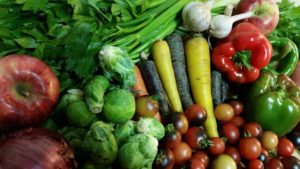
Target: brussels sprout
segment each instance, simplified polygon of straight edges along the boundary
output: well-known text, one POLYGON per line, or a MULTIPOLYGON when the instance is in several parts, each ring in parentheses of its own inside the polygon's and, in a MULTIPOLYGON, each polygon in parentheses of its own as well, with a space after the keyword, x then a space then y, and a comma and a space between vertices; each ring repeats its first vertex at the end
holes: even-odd
POLYGON ((127 141, 123 144, 119 150, 118 157, 118 161, 122 169, 150 169, 152 168, 152 164, 155 158, 158 151, 158 140, 154 137, 148 134, 138 134, 131 137, 129 137, 127 141))
POLYGON ((155 118, 153 117, 143 117, 145 118, 141 118, 137 123, 137 132, 140 133, 144 133, 149 134, 153 136, 159 140, 163 138, 165 134, 165 129, 162 123, 155 118))
POLYGON ((109 82, 104 76, 98 75, 97 75, 85 85, 84 90, 85 100, 88 106, 90 111, 94 113, 99 113, 103 110, 102 109, 104 102, 104 94, 108 88, 109 86, 109 82))
POLYGON ((82 145, 84 136, 85 136, 88 130, 84 128, 69 127, 68 125, 68 127, 64 127, 58 130, 58 134, 59 133, 67 140, 74 150, 76 159, 78 159, 83 160, 85 157, 86 159, 86 153, 83 148, 82 145))
POLYGON ((100 50, 99 55, 100 66, 102 69, 105 77, 111 80, 109 81, 114 80, 118 81, 122 83, 123 88, 127 88, 134 85, 136 82, 135 72, 134 65, 133 61, 131 60, 127 51, 119 47, 108 45, 106 45, 100 50))
POLYGON ((73 102, 78 100, 82 100, 83 93, 84 92, 79 89, 69 89, 66 94, 62 95, 58 103, 55 107, 53 111, 53 112, 52 116, 55 117, 55 120, 61 121, 59 120, 64 119, 65 119, 65 113, 68 105, 73 102))
POLYGON ((118 152, 118 148, 117 143, 113 134, 112 135, 113 127, 111 124, 105 123, 101 121, 97 121, 91 125, 90 129, 85 136, 83 141, 83 145, 86 152, 88 152, 90 156, 93 161, 94 162, 98 164, 106 165, 110 164, 114 162, 117 156, 118 152))
POLYGON ((130 120, 124 124, 122 124, 118 126, 117 127, 113 133, 115 137, 119 147, 126 141, 129 137, 134 135, 137 134, 136 127, 136 123, 138 122, 131 120, 130 120))
POLYGON ((115 89, 106 94, 103 109, 103 114, 106 120, 117 124, 123 124, 130 120, 134 115, 135 111, 135 99, 132 93, 127 90, 123 89, 115 89))
POLYGON ((83 100, 78 100, 69 104, 67 108, 66 115, 68 122, 73 125, 77 127, 86 127, 93 123, 97 119, 96 115, 89 111, 89 110, 86 104, 83 100))

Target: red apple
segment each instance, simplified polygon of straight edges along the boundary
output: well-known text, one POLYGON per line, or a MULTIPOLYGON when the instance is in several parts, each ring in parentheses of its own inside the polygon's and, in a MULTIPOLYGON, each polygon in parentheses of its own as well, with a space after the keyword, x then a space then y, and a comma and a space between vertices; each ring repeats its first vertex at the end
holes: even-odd
POLYGON ((0 131, 12 130, 39 124, 48 117, 57 101, 59 96, 59 83, 58 79, 50 67, 40 60, 34 57, 26 55, 10 55, 0 59, 0 131))
POLYGON ((244 13, 250 11, 254 13, 254 16, 244 20, 253 24, 260 29, 263 34, 267 35, 271 33, 276 27, 278 23, 279 19, 279 10, 278 5, 277 5, 275 0, 242 0, 238 3, 237 8, 237 13, 244 13))

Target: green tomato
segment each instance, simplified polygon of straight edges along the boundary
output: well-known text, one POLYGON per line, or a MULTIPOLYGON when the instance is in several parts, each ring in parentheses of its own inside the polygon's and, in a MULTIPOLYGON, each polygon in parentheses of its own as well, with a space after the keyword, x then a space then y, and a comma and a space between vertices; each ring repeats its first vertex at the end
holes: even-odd
POLYGON ((222 154, 218 156, 213 160, 212 165, 212 169, 237 169, 236 163, 235 162, 231 156, 224 154, 222 154))

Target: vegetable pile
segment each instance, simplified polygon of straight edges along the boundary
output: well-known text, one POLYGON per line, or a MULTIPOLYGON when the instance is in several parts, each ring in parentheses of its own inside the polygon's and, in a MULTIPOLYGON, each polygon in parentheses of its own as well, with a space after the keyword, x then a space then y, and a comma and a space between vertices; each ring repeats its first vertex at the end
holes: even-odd
POLYGON ((30 0, 2 0, 0 4, 0 94, 0 168, 10 169, 23 168, 110 169, 114 168, 125 169, 240 169, 283 169, 300 168, 300 104, 299 61, 300 7, 287 0, 279 2, 272 0, 199 0, 95 0, 85 1, 65 0, 61 1, 51 0, 34 1, 30 0))

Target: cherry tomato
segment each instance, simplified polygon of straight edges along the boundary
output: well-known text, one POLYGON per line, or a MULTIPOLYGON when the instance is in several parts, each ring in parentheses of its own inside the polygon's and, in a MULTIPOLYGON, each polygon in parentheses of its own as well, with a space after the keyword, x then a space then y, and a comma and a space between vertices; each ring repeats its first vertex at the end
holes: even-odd
POLYGON ((205 165, 200 161, 202 160, 194 159, 190 159, 185 166, 185 169, 206 169, 205 165))
POLYGON ((169 149, 165 147, 159 147, 158 150, 158 152, 155 159, 153 163, 153 168, 156 169, 173 169, 174 163, 175 165, 175 160, 173 152, 169 149))
POLYGON ((249 161, 248 166, 248 168, 246 169, 264 169, 264 167, 263 162, 257 159, 256 159, 249 161))
POLYGON ((228 142, 232 144, 236 143, 240 138, 240 131, 238 127, 231 123, 227 122, 228 123, 223 124, 220 130, 220 132, 221 136, 226 137, 228 142))
POLYGON ((215 115, 218 120, 222 122, 227 122, 231 120, 233 118, 234 114, 232 106, 226 103, 222 103, 222 104, 217 105, 215 109, 215 115))
POLYGON ((230 156, 225 154, 222 154, 218 156, 213 160, 212 165, 212 169, 236 169, 237 167, 237 166, 235 162, 230 156))
POLYGON ((200 160, 204 165, 206 169, 207 168, 209 164, 209 158, 208 154, 204 151, 197 151, 193 153, 191 159, 196 159, 200 160))
POLYGON ((300 149, 300 132, 298 131, 294 131, 290 132, 287 136, 287 137, 293 144, 295 148, 300 149))
POLYGON ((182 136, 179 131, 174 128, 173 125, 174 124, 169 124, 166 126, 166 130, 165 135, 163 139, 163 142, 165 146, 171 149, 172 149, 178 146, 182 140, 182 136))
POLYGON ((294 150, 294 146, 292 142, 288 139, 284 137, 280 138, 279 139, 277 149, 277 154, 280 156, 285 157, 289 157, 293 154, 294 150))
POLYGON ((155 100, 149 96, 141 96, 143 97, 138 97, 136 100, 136 112, 137 116, 142 117, 151 117, 155 116, 159 109, 159 103, 155 100))
POLYGON ((242 138, 239 140, 238 149, 242 157, 243 157, 248 160, 253 160, 259 157, 259 156, 261 152, 261 147, 262 149, 260 142, 256 139, 258 138, 252 137, 245 137, 247 138, 242 138))
POLYGON ((280 159, 276 158, 273 158, 271 159, 267 162, 266 167, 268 169, 284 169, 282 162, 281 163, 280 159))
POLYGON ((263 130, 260 124, 256 122, 246 122, 248 123, 244 124, 243 129, 244 132, 248 133, 253 137, 260 137, 262 135, 263 131, 263 130))
POLYGON ((192 150, 188 144, 184 142, 181 142, 177 147, 172 150, 175 158, 175 164, 179 165, 183 165, 185 163, 191 158, 192 154, 192 150))
POLYGON ((278 136, 276 135, 277 134, 271 131, 264 131, 262 135, 260 140, 263 147, 267 150, 271 150, 277 147, 278 143, 278 136))
POLYGON ((240 116, 234 116, 229 122, 229 123, 233 123, 234 124, 239 128, 243 126, 246 122, 244 118, 240 116))
POLYGON ((235 116, 239 115, 243 112, 244 108, 244 106, 242 102, 236 99, 230 99, 225 102, 229 104, 232 106, 232 107, 234 111, 235 116))
POLYGON ((184 114, 184 113, 177 112, 175 113, 171 113, 170 118, 170 123, 172 123, 176 130, 178 130, 181 134, 185 134, 187 131, 189 127, 189 124, 187 119, 185 115, 184 114))
POLYGON ((210 154, 213 155, 218 155, 222 154, 225 150, 225 144, 223 139, 219 137, 214 137, 210 138, 210 140, 212 143, 211 147, 210 145, 208 149, 210 154))
POLYGON ((297 158, 293 156, 289 156, 291 157, 285 157, 281 159, 282 165, 283 163, 283 168, 286 169, 300 169, 300 160, 297 158))
POLYGON ((237 164, 239 164, 241 160, 241 156, 237 148, 233 146, 226 146, 225 151, 224 153, 232 157, 237 164))
POLYGON ((185 117, 186 116, 188 120, 190 125, 193 126, 198 126, 203 125, 205 121, 207 118, 207 113, 204 107, 198 104, 194 104, 190 106, 186 109, 185 113, 185 117))
POLYGON ((261 153, 257 159, 258 159, 264 163, 264 164, 268 164, 267 163, 269 159, 269 155, 268 151, 264 148, 262 147, 261 153))
POLYGON ((191 149, 197 150, 195 149, 201 150, 199 149, 204 149, 206 145, 208 138, 206 133, 204 129, 199 127, 194 126, 189 128, 184 137, 184 141, 191 147, 191 149))

